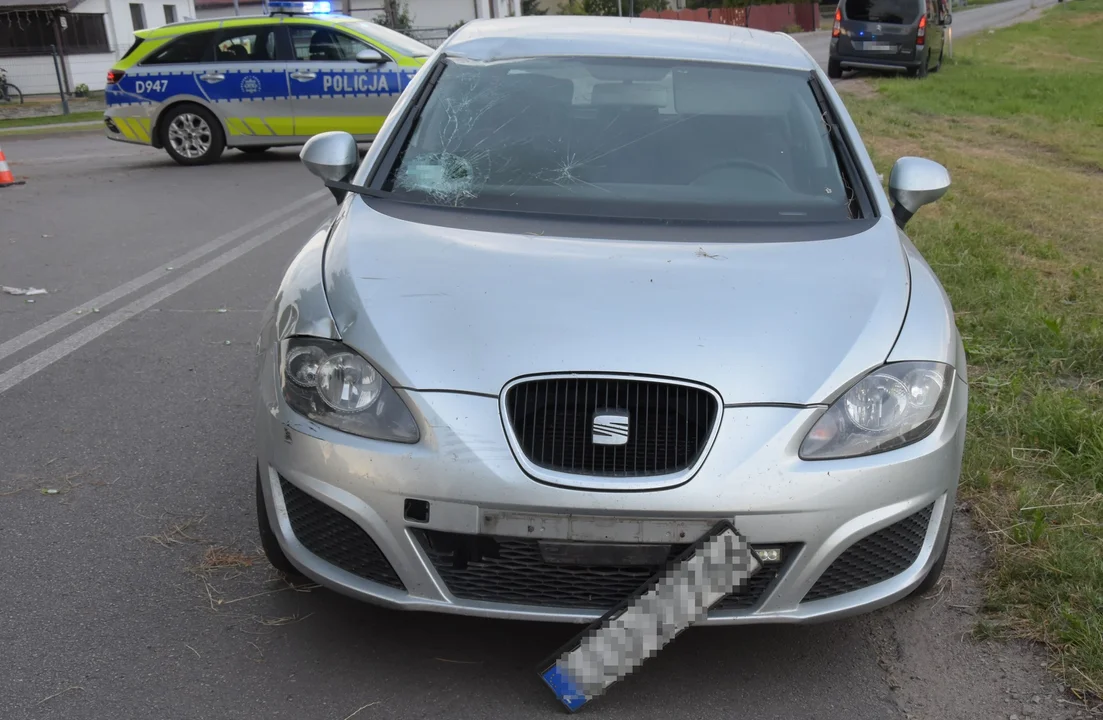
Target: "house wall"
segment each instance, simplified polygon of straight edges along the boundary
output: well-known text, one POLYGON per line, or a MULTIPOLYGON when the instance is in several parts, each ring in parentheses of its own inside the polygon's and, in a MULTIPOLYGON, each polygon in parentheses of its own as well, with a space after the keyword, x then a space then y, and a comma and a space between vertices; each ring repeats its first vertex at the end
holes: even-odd
MULTIPOLYGON (((65 59, 70 91, 80 84, 87 84, 90 90, 103 90, 106 84, 106 74, 116 59, 122 56, 134 41, 134 36, 128 0, 86 0, 74 8, 73 13, 103 14, 111 52, 103 53, 66 55, 65 59)), ((3 64, 11 79, 26 94, 56 94, 59 90, 52 58, 48 56, 3 57, 3 64)), ((164 5, 174 5, 178 21, 195 18, 194 0, 134 0, 144 5, 147 29, 165 24, 164 5)))

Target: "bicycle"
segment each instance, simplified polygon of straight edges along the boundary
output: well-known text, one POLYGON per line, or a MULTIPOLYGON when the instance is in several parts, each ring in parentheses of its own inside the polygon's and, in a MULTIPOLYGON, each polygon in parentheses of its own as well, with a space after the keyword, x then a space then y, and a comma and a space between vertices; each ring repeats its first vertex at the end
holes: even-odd
POLYGON ((16 86, 8 81, 6 70, 0 67, 0 100, 7 102, 14 102, 17 96, 19 105, 24 103, 22 91, 16 86))

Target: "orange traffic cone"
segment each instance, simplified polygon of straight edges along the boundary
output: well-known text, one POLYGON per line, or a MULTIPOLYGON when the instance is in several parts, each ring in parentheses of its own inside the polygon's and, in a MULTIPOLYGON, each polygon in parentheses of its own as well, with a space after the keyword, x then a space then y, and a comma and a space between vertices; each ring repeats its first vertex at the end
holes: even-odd
POLYGON ((26 184, 22 181, 16 181, 8 165, 1 147, 0 150, 0 188, 26 184))

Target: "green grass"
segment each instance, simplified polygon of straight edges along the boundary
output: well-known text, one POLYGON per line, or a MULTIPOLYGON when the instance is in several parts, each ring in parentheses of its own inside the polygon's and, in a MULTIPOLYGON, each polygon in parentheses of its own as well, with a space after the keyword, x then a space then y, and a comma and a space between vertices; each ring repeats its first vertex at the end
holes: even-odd
POLYGON ((77 112, 67 115, 54 115, 0 120, 0 129, 27 127, 32 127, 49 124, 70 123, 95 120, 101 120, 103 116, 103 110, 97 111, 77 112))
POLYGON ((961 489, 994 550, 995 566, 989 579, 983 634, 1011 634, 1045 643, 1054 651, 1055 668, 1078 692, 1103 697, 1103 0, 1081 0, 1056 6, 1040 20, 956 42, 955 59, 925 81, 890 78, 875 81, 876 97, 849 96, 846 103, 883 172, 899 156, 920 153, 949 167, 954 185, 942 201, 919 212, 908 231, 938 274, 952 299, 968 354, 971 390, 969 430, 961 489))

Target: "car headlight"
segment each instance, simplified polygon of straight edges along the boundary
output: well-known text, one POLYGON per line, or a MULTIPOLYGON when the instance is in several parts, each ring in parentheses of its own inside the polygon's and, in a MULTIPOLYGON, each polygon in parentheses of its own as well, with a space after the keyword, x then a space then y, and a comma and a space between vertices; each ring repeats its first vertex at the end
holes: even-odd
POLYGON ((371 364, 352 349, 339 342, 315 338, 288 338, 281 343, 280 377, 284 399, 291 408, 315 422, 346 432, 368 438, 406 443, 416 443, 419 438, 418 427, 409 409, 389 384, 371 364))
POLYGON ((933 362, 899 362, 884 365, 865 376, 834 402, 806 435, 799 450, 800 458, 807 460, 838 459, 874 454, 898 448, 922 439, 931 433, 940 421, 948 399, 954 371, 949 365, 933 362))

